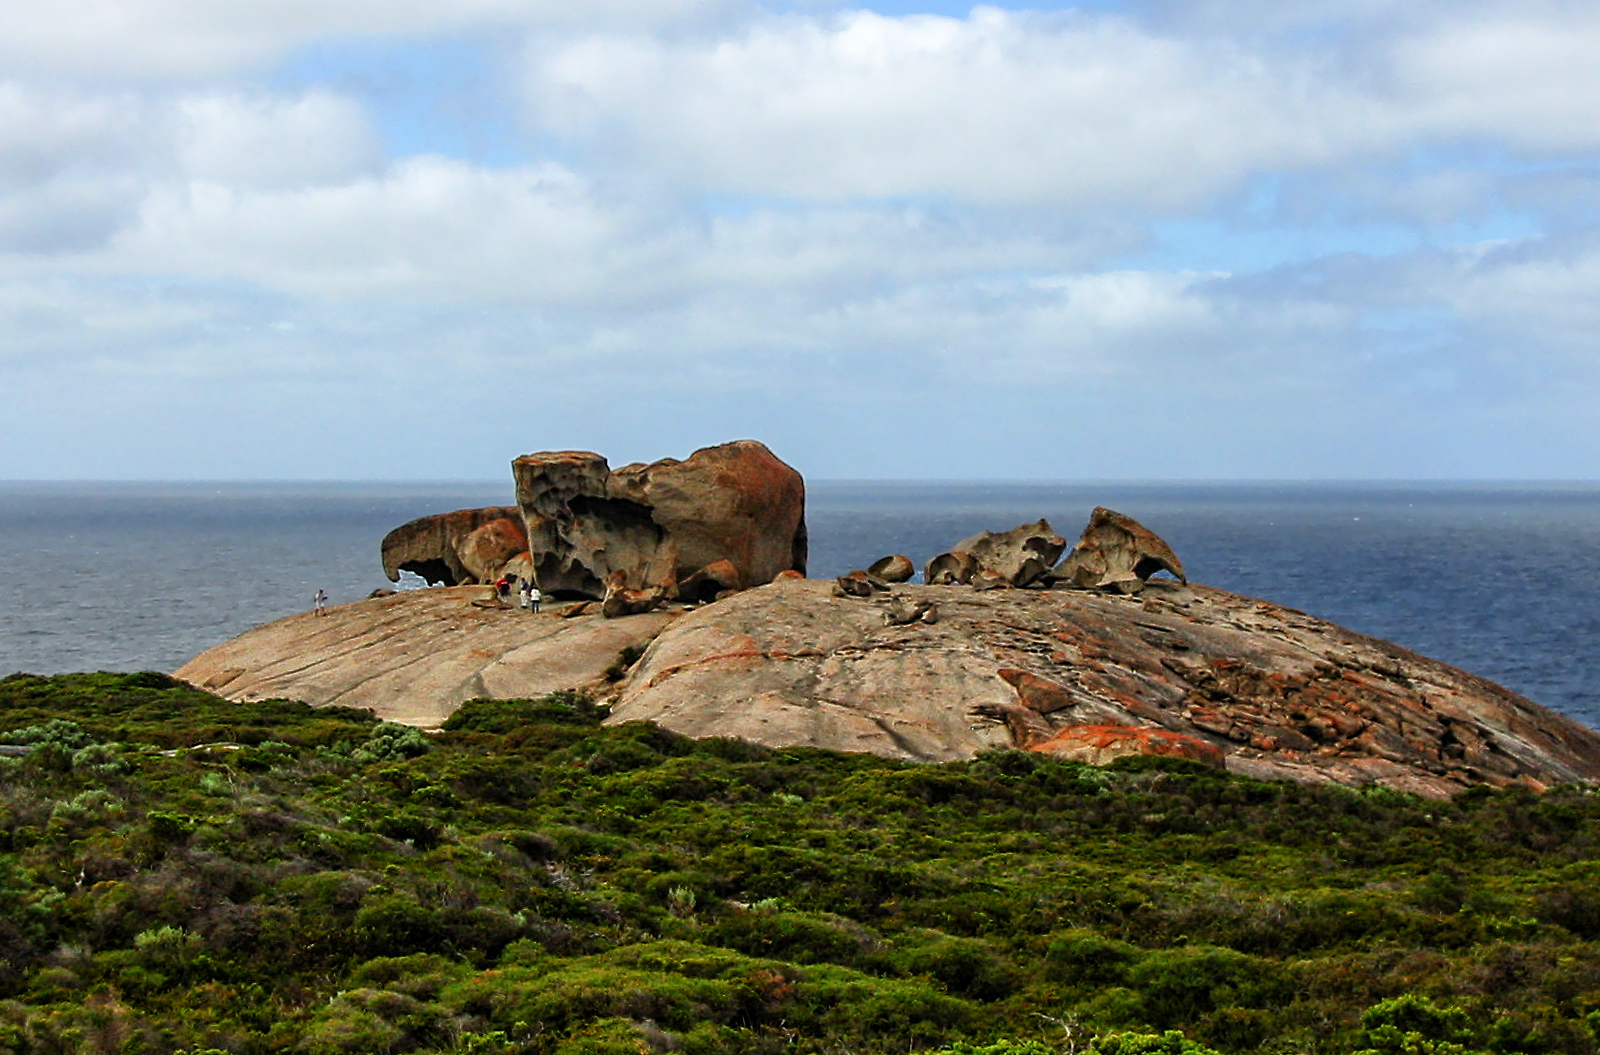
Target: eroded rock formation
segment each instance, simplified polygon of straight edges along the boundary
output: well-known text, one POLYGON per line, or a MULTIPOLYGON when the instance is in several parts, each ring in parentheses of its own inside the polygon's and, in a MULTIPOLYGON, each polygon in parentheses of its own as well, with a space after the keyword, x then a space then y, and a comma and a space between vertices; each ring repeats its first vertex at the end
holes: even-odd
POLYGON ((557 597, 604 598, 609 591, 658 591, 671 596, 682 587, 698 601, 770 581, 787 568, 804 572, 807 548, 804 515, 804 486, 800 475, 758 442, 739 441, 697 451, 687 460, 668 459, 610 470, 604 457, 590 452, 548 452, 520 457, 512 463, 517 492, 539 585, 557 597))
POLYGON ((925 572, 925 582, 929 584, 976 583, 988 589, 1007 586, 1025 587, 1039 581, 1048 573, 1065 548, 1065 540, 1042 518, 1034 524, 1025 524, 1004 533, 984 531, 958 543, 950 551, 931 559, 925 572))
POLYGON ((520 510, 515 506, 467 509, 415 519, 389 532, 380 545, 384 571, 390 581, 398 581, 401 571, 417 574, 433 585, 453 586, 494 581, 506 563, 529 549, 520 510))
POLYGON ((803 488, 797 475, 758 444, 739 443, 611 472, 598 454, 558 452, 517 459, 519 508, 461 511, 411 522, 384 539, 385 571, 413 570, 435 581, 481 582, 498 568, 536 571, 547 592, 593 599, 536 615, 481 598, 482 589, 408 591, 270 623, 197 657, 177 675, 234 698, 274 696, 371 708, 384 718, 433 725, 470 696, 530 696, 562 687, 609 694, 615 721, 645 719, 692 736, 734 736, 773 746, 806 745, 926 761, 963 759, 1000 745, 1096 764, 1129 754, 1174 755, 1250 776, 1373 785, 1442 797, 1474 784, 1543 788, 1562 781, 1600 781, 1600 734, 1469 674, 1277 605, 1186 583, 1182 564, 1161 539, 1128 517, 1097 508, 1071 556, 1046 575, 1065 545, 1045 521, 972 537, 927 564, 925 587, 896 581, 910 562, 889 558, 829 582, 804 580, 803 488), (619 683, 606 679, 621 646, 650 646, 619 683), (1066 582, 1080 589, 1008 589, 1066 582))
POLYGON ((1165 570, 1183 582, 1188 582, 1182 564, 1164 540, 1131 518, 1103 507, 1096 507, 1080 538, 1066 558, 1051 573, 1051 579, 1069 582, 1083 588, 1108 589, 1123 593, 1137 593, 1152 574, 1165 570))

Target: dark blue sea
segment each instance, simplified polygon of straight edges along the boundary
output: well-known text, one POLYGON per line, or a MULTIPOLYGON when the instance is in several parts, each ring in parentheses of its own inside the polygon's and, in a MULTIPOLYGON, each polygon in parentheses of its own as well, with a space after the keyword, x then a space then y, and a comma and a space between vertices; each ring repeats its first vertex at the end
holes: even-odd
MULTIPOLYGON (((1167 539, 1194 580, 1287 605, 1486 676, 1593 727, 1600 725, 1600 484, 1110 483, 808 483, 812 576, 832 576, 898 551, 920 563, 981 528, 1001 530, 1044 516, 1071 541, 1097 504, 1134 516, 1167 539)), ((307 608, 320 587, 337 602, 358 599, 382 585, 378 542, 389 529, 416 516, 463 507, 512 503, 510 487, 502 484, 276 483, 147 484, 0 483, 0 671, 173 670, 189 657, 259 623, 307 608)))

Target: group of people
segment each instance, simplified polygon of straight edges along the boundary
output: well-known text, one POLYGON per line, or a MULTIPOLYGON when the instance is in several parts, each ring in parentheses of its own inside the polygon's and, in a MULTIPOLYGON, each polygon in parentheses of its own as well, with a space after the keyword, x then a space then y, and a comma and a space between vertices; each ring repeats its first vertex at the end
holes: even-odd
POLYGON ((519 596, 519 607, 536 613, 541 610, 542 594, 536 584, 524 578, 513 579, 509 576, 504 576, 495 583, 500 598, 508 603, 511 592, 514 586, 519 596))
MULTIPOLYGON (((513 578, 509 576, 504 576, 495 583, 498 595, 502 601, 508 603, 513 587, 517 591, 519 598, 519 607, 536 613, 542 610, 542 593, 536 584, 524 578, 513 578)), ((329 596, 324 590, 319 588, 313 598, 313 610, 318 617, 326 615, 329 596)))

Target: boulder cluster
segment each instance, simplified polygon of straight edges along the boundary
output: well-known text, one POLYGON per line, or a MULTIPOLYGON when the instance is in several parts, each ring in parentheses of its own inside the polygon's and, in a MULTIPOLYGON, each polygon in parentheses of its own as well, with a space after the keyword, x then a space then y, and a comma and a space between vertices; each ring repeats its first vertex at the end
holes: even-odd
POLYGON ((473 589, 408 591, 266 625, 195 658, 178 675, 235 699, 278 697, 369 708, 391 720, 435 725, 465 699, 523 697, 569 688, 595 692, 611 705, 611 721, 648 720, 689 736, 735 737, 773 746, 805 745, 925 761, 960 760, 1001 746, 1097 764, 1125 755, 1173 755, 1243 775, 1371 785, 1442 797, 1476 784, 1540 789, 1568 781, 1600 782, 1600 734, 1470 674, 1271 603, 1192 584, 1168 543, 1129 517, 1098 507, 1072 549, 1046 520, 971 536, 925 562, 920 585, 912 559, 896 553, 830 581, 807 580, 803 481, 761 444, 742 441, 613 471, 597 453, 566 451, 531 454, 513 461, 517 505, 456 511, 409 522, 384 538, 382 562, 391 580, 407 570, 449 587, 530 578, 555 601, 548 618, 510 618, 473 589))
MULTIPOLYGON (((924 567, 924 582, 929 586, 970 585, 977 589, 1020 588, 1063 585, 1130 595, 1140 593, 1151 576, 1164 570, 1183 583, 1188 581, 1182 565, 1165 541, 1130 517, 1097 506, 1081 536, 1065 559, 1060 559, 1067 543, 1044 518, 1002 533, 984 531, 959 542, 953 548, 930 559, 924 567)), ((908 557, 897 554, 881 558, 866 569, 849 572, 835 580, 837 596, 873 597, 913 578, 914 565, 908 557)))
POLYGON ((756 441, 737 441, 699 450, 686 460, 666 459, 612 470, 602 455, 581 451, 542 452, 518 457, 512 464, 518 505, 465 510, 419 518, 391 531, 382 542, 383 569, 392 582, 407 570, 435 585, 491 584, 502 578, 531 580, 551 598, 598 600, 606 617, 639 614, 673 600, 703 601, 768 582, 785 572, 804 574, 807 554, 803 481, 800 474, 756 441))

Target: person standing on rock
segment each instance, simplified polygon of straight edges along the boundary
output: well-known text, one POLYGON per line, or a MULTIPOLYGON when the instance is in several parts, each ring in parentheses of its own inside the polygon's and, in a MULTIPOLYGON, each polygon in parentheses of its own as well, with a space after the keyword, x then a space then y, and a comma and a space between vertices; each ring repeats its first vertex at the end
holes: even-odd
POLYGON ((532 586, 527 579, 519 579, 519 607, 525 609, 531 609, 532 607, 530 591, 532 586))
POLYGON ((542 594, 536 584, 529 583, 528 587, 529 607, 532 612, 537 613, 541 611, 542 594))
POLYGON ((316 591, 313 599, 314 605, 314 611, 317 616, 325 616, 326 612, 326 606, 329 598, 325 591, 320 588, 316 591))

